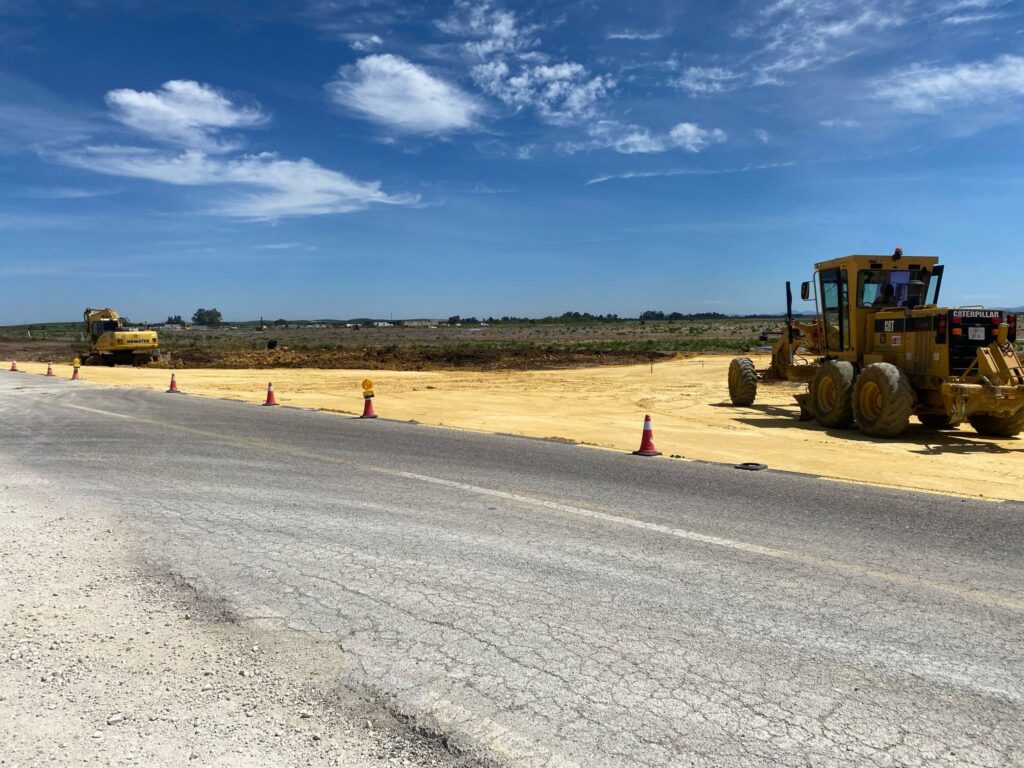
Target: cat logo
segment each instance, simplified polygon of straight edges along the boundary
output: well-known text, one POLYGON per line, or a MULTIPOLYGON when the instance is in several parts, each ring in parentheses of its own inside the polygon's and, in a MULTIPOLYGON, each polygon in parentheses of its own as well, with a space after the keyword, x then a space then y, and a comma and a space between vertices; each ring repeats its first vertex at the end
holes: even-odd
POLYGON ((895 331, 895 320, 884 320, 884 331, 887 333, 891 333, 895 331))

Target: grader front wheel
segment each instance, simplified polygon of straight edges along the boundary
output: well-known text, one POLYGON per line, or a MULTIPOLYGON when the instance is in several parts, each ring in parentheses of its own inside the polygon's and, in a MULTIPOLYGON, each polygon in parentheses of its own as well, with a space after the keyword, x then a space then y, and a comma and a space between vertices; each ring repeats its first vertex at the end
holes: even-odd
POLYGON ((734 358, 730 363, 728 379, 730 398, 733 405, 738 406, 749 406, 755 402, 757 390, 757 374, 753 361, 748 358, 734 358))
POLYGON ((969 421, 976 431, 982 435, 1000 437, 1013 437, 1024 431, 1024 409, 1014 415, 1001 417, 985 414, 976 414, 969 417, 969 421))
POLYGON ((908 377, 894 365, 887 363, 876 363, 866 367, 857 378, 853 396, 854 419, 863 433, 876 437, 895 437, 905 431, 914 408, 914 394, 908 377))

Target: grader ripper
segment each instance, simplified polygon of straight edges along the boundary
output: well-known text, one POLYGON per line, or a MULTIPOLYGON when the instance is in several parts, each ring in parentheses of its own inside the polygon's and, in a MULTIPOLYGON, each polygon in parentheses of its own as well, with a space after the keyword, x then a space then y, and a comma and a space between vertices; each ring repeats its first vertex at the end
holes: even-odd
POLYGON ((779 339, 773 345, 770 366, 759 372, 749 358, 733 358, 729 371, 729 392, 733 405, 748 406, 755 401, 758 382, 785 381, 807 383, 807 390, 796 396, 803 419, 814 419, 826 427, 841 428, 856 426, 867 435, 895 438, 907 428, 912 415, 930 429, 954 428, 966 419, 981 435, 1009 437, 1024 431, 1024 367, 1015 349, 1017 316, 995 309, 938 307, 943 268, 935 257, 905 256, 898 248, 892 256, 854 255, 815 264, 815 280, 801 284, 801 299, 815 302, 815 317, 808 322, 793 318, 791 288, 787 282, 787 321, 779 339))

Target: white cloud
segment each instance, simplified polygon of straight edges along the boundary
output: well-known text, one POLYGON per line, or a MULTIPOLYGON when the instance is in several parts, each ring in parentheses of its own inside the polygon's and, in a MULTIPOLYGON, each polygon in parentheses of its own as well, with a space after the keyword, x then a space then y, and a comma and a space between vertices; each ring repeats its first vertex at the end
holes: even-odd
POLYGON ((126 88, 113 90, 106 94, 106 101, 116 119, 132 128, 153 138, 211 152, 229 151, 238 148, 236 144, 219 140, 216 135, 223 130, 251 127, 264 123, 267 119, 257 106, 246 107, 235 104, 220 91, 208 85, 188 80, 173 80, 164 83, 158 91, 138 91, 126 88))
POLYGON ((606 35, 606 39, 613 40, 642 41, 648 41, 663 38, 668 33, 663 30, 655 30, 647 32, 627 29, 616 32, 611 32, 606 35))
POLYGON ((720 67, 707 67, 693 66, 685 69, 679 76, 670 81, 671 85, 689 92, 693 95, 699 95, 729 91, 739 87, 742 76, 729 69, 720 67))
POLYGON ((860 121, 852 119, 833 118, 831 119, 824 119, 819 122, 820 125, 827 128, 855 128, 861 125, 860 121))
POLYGON ((410 133, 439 134, 474 128, 484 108, 477 100, 454 85, 434 76, 424 69, 398 56, 386 54, 363 57, 354 65, 340 68, 337 79, 327 84, 328 93, 335 103, 400 132, 410 133))
POLYGON ((611 149, 622 154, 655 154, 681 148, 694 153, 700 152, 714 144, 726 142, 727 133, 719 128, 705 129, 693 123, 679 123, 666 133, 653 133, 647 128, 631 124, 624 124, 610 120, 601 120, 590 126, 588 130, 589 140, 584 142, 566 142, 558 146, 560 150, 569 153, 605 149, 611 149))
POLYGON ((145 179, 183 186, 222 186, 251 192, 241 192, 222 201, 213 208, 214 213, 232 217, 263 218, 350 212, 363 209, 373 204, 410 204, 417 201, 414 197, 389 195, 380 190, 380 182, 358 182, 339 172, 323 168, 309 159, 287 160, 270 153, 224 158, 193 149, 172 153, 146 148, 118 146, 91 146, 80 149, 53 153, 52 157, 63 164, 113 176, 145 179))
POLYGON ((599 149, 610 148, 622 154, 644 154, 664 152, 668 148, 664 136, 653 135, 649 129, 634 125, 623 125, 614 121, 601 121, 590 127, 588 131, 592 141, 581 145, 564 145, 562 149, 599 149))
POLYGON ((596 117, 598 105, 616 85, 614 78, 607 75, 593 75, 581 64, 568 60, 557 62, 550 55, 535 49, 541 44, 536 35, 538 26, 522 25, 514 12, 502 8, 490 0, 457 0, 455 11, 450 17, 438 23, 439 29, 447 34, 463 38, 458 47, 473 65, 470 70, 473 80, 482 91, 519 111, 530 108, 543 120, 554 125, 565 125, 596 117))
POLYGON ((771 135, 767 130, 763 129, 755 129, 753 132, 756 139, 763 144, 768 144, 771 139, 771 135))
POLYGON ((944 108, 973 104, 992 103, 1024 95, 1024 56, 1004 55, 987 62, 972 62, 943 67, 918 64, 896 72, 876 82, 874 91, 878 97, 892 103, 897 109, 919 113, 936 113, 944 108))
POLYGON ((676 125, 669 133, 669 138, 673 146, 682 148, 690 152, 699 152, 714 144, 721 143, 727 140, 727 134, 719 128, 705 129, 694 123, 684 122, 676 125))
POLYGON ((476 2, 470 0, 457 0, 454 13, 448 18, 437 23, 439 29, 449 35, 467 38, 462 44, 463 51, 477 59, 485 59, 497 54, 507 54, 526 50, 537 45, 538 41, 533 37, 536 27, 521 28, 514 12, 498 8, 491 0, 476 2))
POLYGON ((580 63, 566 62, 557 64, 519 65, 514 69, 506 61, 496 60, 475 66, 471 73, 474 80, 484 92, 519 110, 530 107, 544 120, 557 126, 595 117, 597 105, 616 84, 612 78, 600 75, 592 76, 580 63))
POLYGON ((344 36, 352 49, 361 52, 370 51, 383 45, 383 41, 381 37, 375 34, 371 34, 349 33, 344 36))

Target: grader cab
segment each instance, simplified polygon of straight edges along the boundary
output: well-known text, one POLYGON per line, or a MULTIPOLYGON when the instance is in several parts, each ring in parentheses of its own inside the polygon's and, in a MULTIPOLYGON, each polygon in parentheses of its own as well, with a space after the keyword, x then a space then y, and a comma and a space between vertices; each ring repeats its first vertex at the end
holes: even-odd
POLYGON ((1017 316, 997 309, 940 307, 938 303, 944 269, 935 257, 905 256, 899 248, 890 256, 855 255, 815 264, 815 279, 802 285, 801 298, 815 303, 815 315, 808 321, 793 318, 791 289, 787 283, 787 323, 773 349, 770 366, 759 372, 750 358, 734 358, 729 368, 729 391, 733 405, 746 406, 755 402, 758 382, 787 381, 807 383, 808 389, 796 396, 803 419, 814 419, 826 427, 840 428, 855 426, 871 436, 894 437, 905 431, 912 415, 929 428, 953 428, 966 420, 982 435, 1009 437, 1024 431, 1024 367, 1015 349, 1017 316))

